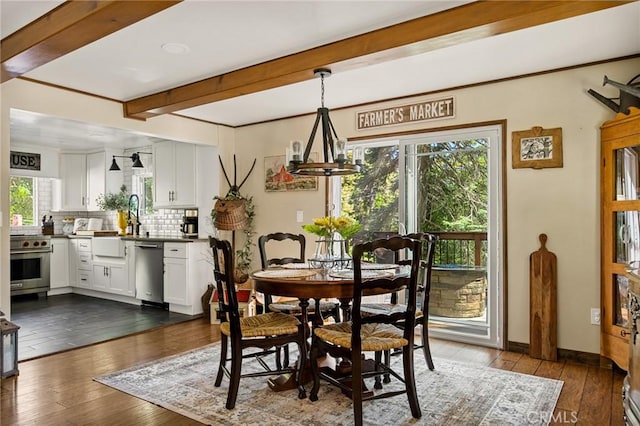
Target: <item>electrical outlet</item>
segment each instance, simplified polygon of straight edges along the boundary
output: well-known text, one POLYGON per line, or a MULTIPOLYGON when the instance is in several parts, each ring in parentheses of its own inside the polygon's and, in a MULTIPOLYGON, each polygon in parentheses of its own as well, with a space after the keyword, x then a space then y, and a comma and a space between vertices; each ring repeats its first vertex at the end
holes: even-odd
POLYGON ((601 321, 600 314, 600 309, 598 308, 591 308, 591 324, 594 325, 600 325, 600 319, 601 321))
POLYGON ((304 219, 303 218, 303 211, 301 210, 297 210, 296 213, 296 220, 298 223, 302 223, 304 219))

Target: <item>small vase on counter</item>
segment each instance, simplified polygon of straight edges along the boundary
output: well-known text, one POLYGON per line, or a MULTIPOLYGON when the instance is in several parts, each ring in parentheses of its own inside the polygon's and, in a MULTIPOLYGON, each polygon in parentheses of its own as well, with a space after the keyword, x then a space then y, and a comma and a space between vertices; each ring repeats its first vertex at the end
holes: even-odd
POLYGON ((127 226, 128 224, 126 216, 126 212, 122 211, 118 211, 117 214, 117 225, 119 229, 119 235, 124 236, 127 234, 127 226))

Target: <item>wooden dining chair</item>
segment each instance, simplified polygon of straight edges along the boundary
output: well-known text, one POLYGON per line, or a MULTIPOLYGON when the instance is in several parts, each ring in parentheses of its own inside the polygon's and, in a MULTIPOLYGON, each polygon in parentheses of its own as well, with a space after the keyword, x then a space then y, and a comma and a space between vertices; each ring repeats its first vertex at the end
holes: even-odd
MULTIPOLYGON (((261 260, 261 265, 263 269, 276 265, 281 265, 293 263, 305 263, 305 253, 306 241, 303 234, 295 234, 289 233, 277 232, 260 236, 258 240, 258 244, 261 260), (267 243, 274 242, 285 242, 285 241, 297 243, 299 246, 299 253, 294 257, 270 257, 267 253, 267 243)), ((329 316, 334 318, 335 322, 340 322, 340 311, 338 302, 315 299, 311 299, 307 310, 311 317, 315 315, 317 303, 319 305, 322 318, 329 316)), ((301 308, 297 300, 285 301, 274 303, 271 300, 271 296, 265 294, 265 309, 268 311, 280 312, 298 316, 302 313, 301 308)))
MULTIPOLYGON (((429 342, 428 330, 429 308, 432 270, 435 251, 435 246, 438 239, 437 235, 426 233, 413 233, 405 236, 411 238, 422 240, 422 254, 420 257, 420 267, 421 279, 417 289, 418 298, 420 301, 420 309, 416 309, 416 318, 415 327, 421 326, 421 340, 420 344, 414 344, 414 349, 422 349, 426 364, 431 371, 435 369, 431 354, 429 342)), ((403 311, 405 308, 404 303, 399 303, 398 297, 398 293, 393 293, 391 297, 390 303, 369 303, 361 305, 362 315, 369 316, 380 314, 389 314, 396 311, 403 311)), ((411 263, 411 259, 400 259, 396 257, 395 263, 401 265, 407 265, 411 263)), ((387 351, 384 353, 387 366, 390 361, 388 356, 401 353, 397 351, 391 353, 387 351)), ((403 329, 405 324, 399 320, 395 325, 403 329)), ((385 376, 385 382, 389 382, 389 376, 385 376)), ((376 387, 380 387, 380 383, 376 382, 376 387)))
POLYGON ((305 398, 306 394, 301 377, 301 373, 306 360, 306 344, 301 322, 294 316, 273 312, 241 318, 239 313, 233 271, 233 258, 231 246, 228 241, 209 237, 209 242, 213 252, 214 262, 214 278, 219 295, 225 295, 218 298, 219 307, 221 314, 221 348, 218 371, 214 386, 219 387, 225 374, 230 380, 226 406, 227 410, 234 408, 237 397, 240 379, 250 377, 273 376, 285 373, 297 374, 298 398, 305 398), (271 369, 262 358, 270 353, 265 350, 285 346, 291 343, 297 344, 299 353, 299 364, 295 367, 291 367, 271 369), (252 373, 241 374, 243 359, 254 358, 265 370, 252 373), (257 351, 244 351, 250 348, 262 349, 257 351), (228 356, 229 341, 232 348, 228 356), (231 362, 231 369, 227 368, 227 362, 231 362))
POLYGON ((414 332, 416 317, 417 284, 420 262, 421 240, 407 237, 398 236, 387 239, 379 239, 356 245, 353 249, 353 260, 354 278, 351 322, 328 324, 314 329, 310 355, 310 361, 314 382, 309 397, 313 401, 318 400, 320 380, 324 380, 338 387, 353 399, 354 421, 356 425, 363 425, 363 401, 372 400, 406 394, 413 418, 421 418, 421 412, 416 390, 413 364, 414 332), (389 275, 363 279, 362 268, 362 258, 366 255, 371 255, 376 249, 384 249, 396 252, 401 250, 409 252, 411 260, 409 274, 389 275), (381 294, 397 292, 404 289, 409 296, 404 311, 367 316, 361 314, 362 297, 369 294, 381 294), (404 389, 364 394, 363 378, 377 377, 384 374, 391 374, 404 385, 404 389), (318 363, 319 356, 326 353, 334 357, 348 358, 351 362, 351 373, 341 377, 328 367, 319 368, 318 363), (402 376, 380 361, 379 353, 402 347, 403 363, 403 372, 402 376), (376 360, 364 360, 364 352, 376 352, 376 360), (395 325, 398 321, 403 321, 406 326, 402 329, 395 325))

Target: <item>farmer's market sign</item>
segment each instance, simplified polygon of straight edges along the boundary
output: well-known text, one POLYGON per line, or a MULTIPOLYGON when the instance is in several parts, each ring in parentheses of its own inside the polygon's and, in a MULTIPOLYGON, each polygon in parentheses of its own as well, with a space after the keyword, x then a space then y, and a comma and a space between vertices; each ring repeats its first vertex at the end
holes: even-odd
POLYGON ((367 111, 357 112, 356 117, 356 126, 357 130, 363 130, 378 127, 404 124, 416 122, 455 117, 455 104, 453 96, 445 98, 433 100, 412 104, 397 106, 381 109, 367 111))

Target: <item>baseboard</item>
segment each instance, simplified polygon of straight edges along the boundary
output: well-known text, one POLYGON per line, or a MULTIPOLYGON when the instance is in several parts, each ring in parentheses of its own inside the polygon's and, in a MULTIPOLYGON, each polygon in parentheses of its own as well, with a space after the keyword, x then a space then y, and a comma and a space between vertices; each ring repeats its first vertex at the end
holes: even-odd
MULTIPOLYGON (((558 359, 596 367, 612 368, 612 364, 610 360, 607 364, 607 359, 602 357, 598 354, 590 353, 558 348, 558 359)), ((525 343, 508 341, 507 346, 507 350, 512 352, 528 354, 529 352, 529 344, 525 343)))

